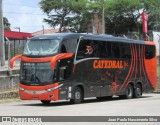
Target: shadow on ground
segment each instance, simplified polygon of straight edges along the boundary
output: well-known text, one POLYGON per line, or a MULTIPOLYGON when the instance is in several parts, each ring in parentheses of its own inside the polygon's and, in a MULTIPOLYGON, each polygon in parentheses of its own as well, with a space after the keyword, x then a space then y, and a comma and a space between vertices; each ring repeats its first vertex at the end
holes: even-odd
MULTIPOLYGON (((82 103, 78 104, 71 104, 70 101, 67 100, 54 102, 54 101, 49 104, 45 105, 40 102, 39 103, 29 104, 19 104, 15 106, 39 106, 48 107, 52 106, 56 107, 61 106, 76 105, 81 105, 89 103, 93 103, 106 102, 115 101, 124 100, 128 100, 126 99, 120 98, 117 96, 118 97, 114 97, 110 99, 103 99, 89 98, 85 99, 82 103)), ((131 100, 135 99, 134 100, 145 98, 149 98, 153 96, 143 96, 140 98, 134 98, 131 100)), ((129 98, 128 101, 130 100, 129 98)))

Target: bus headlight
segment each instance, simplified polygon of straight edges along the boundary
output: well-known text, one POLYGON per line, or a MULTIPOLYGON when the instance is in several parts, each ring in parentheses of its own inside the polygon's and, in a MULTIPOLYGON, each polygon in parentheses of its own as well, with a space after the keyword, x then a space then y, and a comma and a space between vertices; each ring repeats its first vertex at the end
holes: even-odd
POLYGON ((49 92, 59 88, 64 85, 62 84, 61 84, 57 86, 52 88, 47 89, 46 91, 49 92))
POLYGON ((52 89, 47 89, 47 93, 48 92, 52 91, 52 89))
POLYGON ((19 88, 20 91, 24 91, 24 89, 23 88, 19 88))

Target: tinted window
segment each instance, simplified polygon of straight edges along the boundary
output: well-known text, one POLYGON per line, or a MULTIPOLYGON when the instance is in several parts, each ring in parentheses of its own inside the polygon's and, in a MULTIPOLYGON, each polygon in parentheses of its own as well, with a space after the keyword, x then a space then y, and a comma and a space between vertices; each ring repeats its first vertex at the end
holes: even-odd
POLYGON ((120 45, 120 44, 116 42, 112 42, 112 57, 115 58, 121 58, 120 45))
POLYGON ((129 44, 125 43, 121 43, 120 45, 121 49, 121 58, 127 59, 131 59, 131 52, 129 44))
POLYGON ((100 56, 100 52, 99 45, 98 41, 86 40, 82 40, 79 44, 77 55, 76 59, 78 60, 81 59, 85 58, 98 57, 100 56))
POLYGON ((64 49, 64 47, 65 47, 67 53, 75 53, 77 48, 77 39, 67 39, 63 41, 63 45, 62 46, 63 48, 62 49, 64 49), (63 46, 65 46, 63 47, 63 46))
POLYGON ((107 58, 120 59, 118 58, 131 59, 130 45, 128 43, 124 43, 108 41, 98 41, 88 40, 84 40, 80 42, 77 55, 77 60, 80 59, 92 57, 107 58))
POLYGON ((151 45, 146 45, 145 48, 145 58, 147 59, 151 59, 155 57, 155 46, 151 45))

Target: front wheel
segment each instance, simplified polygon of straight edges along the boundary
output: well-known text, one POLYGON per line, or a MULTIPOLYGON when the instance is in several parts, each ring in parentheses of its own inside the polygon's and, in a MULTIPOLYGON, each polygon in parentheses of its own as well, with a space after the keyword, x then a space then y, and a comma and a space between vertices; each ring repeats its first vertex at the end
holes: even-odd
POLYGON ((137 85, 134 91, 134 97, 136 98, 140 98, 142 95, 142 88, 140 84, 137 84, 137 85))
POLYGON ((46 105, 49 104, 50 104, 51 101, 49 100, 41 100, 42 103, 46 105))
POLYGON ((70 99, 70 102, 74 104, 78 104, 82 102, 83 98, 82 91, 80 87, 76 87, 74 92, 73 95, 73 99, 70 99))

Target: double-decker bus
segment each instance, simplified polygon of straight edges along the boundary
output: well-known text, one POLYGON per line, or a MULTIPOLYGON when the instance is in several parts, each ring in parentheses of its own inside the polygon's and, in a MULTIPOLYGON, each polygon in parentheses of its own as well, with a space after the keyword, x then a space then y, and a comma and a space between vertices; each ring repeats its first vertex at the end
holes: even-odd
POLYGON ((76 33, 55 33, 57 34, 43 35, 37 36, 32 38, 28 40, 24 48, 23 53, 14 57, 10 61, 10 67, 13 68, 15 59, 21 58, 20 75, 19 91, 20 99, 25 100, 40 100, 43 104, 47 104, 52 101, 61 100, 66 100, 70 99, 71 103, 81 103, 85 98, 92 97, 97 97, 98 99, 112 97, 113 95, 117 95, 128 99, 141 97, 143 92, 152 92, 156 87, 156 61, 155 46, 154 42, 137 40, 125 39, 127 38, 114 37, 110 35, 96 35, 76 33))

